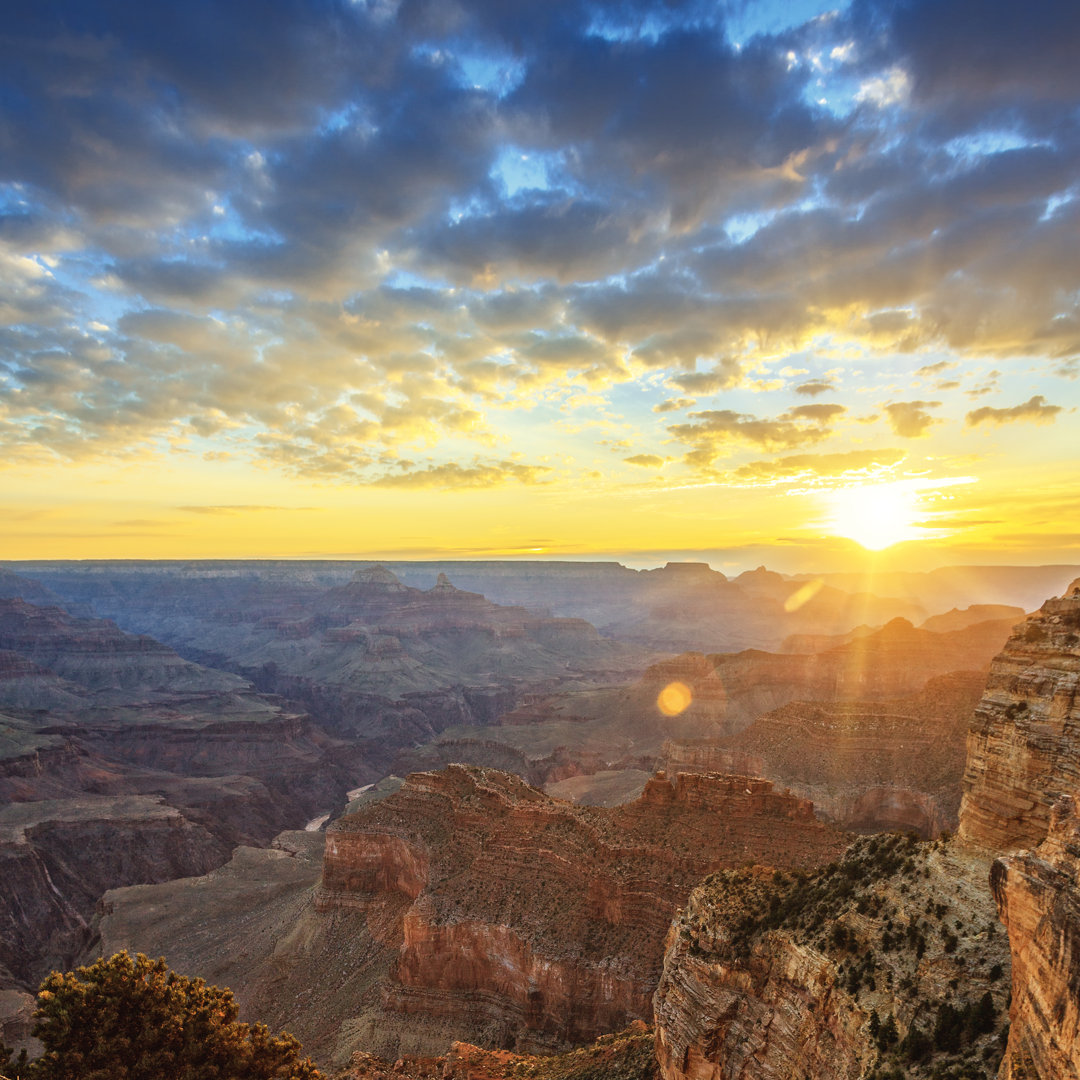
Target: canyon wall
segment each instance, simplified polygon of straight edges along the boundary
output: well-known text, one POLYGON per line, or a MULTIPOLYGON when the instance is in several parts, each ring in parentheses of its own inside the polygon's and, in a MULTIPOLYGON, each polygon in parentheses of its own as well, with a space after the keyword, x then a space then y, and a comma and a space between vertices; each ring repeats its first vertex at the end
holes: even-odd
POLYGON ((809 803, 777 791, 766 781, 740 776, 654 775, 637 801, 612 808, 580 806, 549 797, 511 774, 455 764, 439 772, 411 774, 399 790, 333 823, 326 832, 321 881, 314 857, 320 834, 286 834, 276 842, 282 852, 239 849, 231 862, 202 879, 116 890, 106 895, 99 925, 103 947, 165 954, 174 968, 234 987, 245 1014, 292 1030, 320 1060, 344 1063, 359 1048, 394 1061, 403 1054, 443 1053, 455 1039, 492 1047, 551 1051, 648 1018, 672 915, 700 879, 714 869, 760 859, 788 868, 809 867, 838 858, 851 838, 815 818, 809 803))
POLYGON ((977 708, 968 740, 960 836, 989 850, 1001 852, 1039 844, 1046 835, 1053 802, 1080 789, 1080 579, 1059 598, 1047 600, 1039 611, 1018 627, 1002 652, 993 661, 982 701, 977 708))
MULTIPOLYGON (((402 920, 400 952, 382 1002, 384 1011, 461 1032, 490 1044, 534 1048, 575 1044, 647 1016, 671 913, 708 869, 758 858, 783 866, 812 865, 837 854, 845 846, 845 836, 816 820, 809 803, 775 791, 769 782, 743 777, 657 774, 636 802, 608 809, 574 806, 548 797, 512 775, 453 764, 442 772, 411 775, 399 793, 336 823, 328 832, 322 882, 314 900, 318 911, 366 910, 395 896, 409 903, 402 920)), ((372 1018, 368 1033, 376 1039, 378 1023, 372 1018)))
POLYGON ((861 839, 840 860, 809 875, 784 875, 763 866, 713 874, 696 889, 668 933, 664 968, 654 1000, 657 1054, 663 1080, 850 1080, 899 1075, 914 1066, 943 1067, 947 1053, 962 1051, 972 1070, 963 1075, 989 1080, 996 1068, 1008 994, 1006 934, 993 931, 994 908, 986 886, 989 858, 940 841, 924 842, 895 834, 861 839), (947 1037, 941 1034, 943 1018, 953 1018, 947 1037))
MULTIPOLYGON (((1001 1067, 1001 1080, 1075 1080, 1080 1058, 1080 823, 1072 798, 1080 782, 1077 685, 1080 674, 1080 581, 1050 601, 1015 631, 995 660, 969 730, 958 838, 926 844, 879 837, 858 842, 835 868, 826 868, 808 883, 752 870, 737 876, 715 874, 697 890, 669 933, 664 972, 655 999, 658 1056, 664 1080, 772 1080, 801 1075, 823 1080, 892 1075, 901 1068, 956 1076, 954 1062, 963 1060, 964 1076, 991 1076, 1001 1067), (1007 1047, 1002 1024, 1010 965, 1012 990, 1007 1047), (1009 934, 994 931, 997 913, 1009 934)), ((772 748, 751 742, 736 751, 755 764, 772 748)), ((725 751, 690 747, 681 751, 713 765, 725 751)))
POLYGON ((793 702, 760 717, 738 734, 712 740, 669 740, 663 748, 664 764, 670 770, 738 771, 763 776, 813 802, 817 813, 846 828, 862 832, 911 829, 929 838, 957 827, 967 732, 986 679, 980 672, 956 672, 931 679, 918 694, 883 701, 793 702))
POLYGON ((1008 929, 1012 954, 1014 994, 1010 1014, 1010 1037, 998 1080, 1077 1080, 1080 1076, 1080 858, 1080 805, 1075 798, 1065 797, 1054 806, 1047 837, 1037 849, 996 860, 990 881, 1001 918, 1008 929))

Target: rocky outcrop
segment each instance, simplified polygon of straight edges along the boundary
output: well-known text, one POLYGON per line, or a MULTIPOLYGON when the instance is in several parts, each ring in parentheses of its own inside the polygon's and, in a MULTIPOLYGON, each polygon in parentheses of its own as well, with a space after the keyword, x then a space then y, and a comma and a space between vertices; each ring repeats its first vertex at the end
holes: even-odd
MULTIPOLYGON (((321 878, 301 853, 284 869, 280 857, 247 849, 204 880, 109 892, 101 926, 103 945, 166 955, 174 967, 232 986, 246 1011, 292 1031, 321 1059, 343 1062, 358 1048, 395 1060, 403 1053, 442 1053, 457 1038, 492 1047, 556 1050, 648 1017, 670 917, 706 872, 759 857, 784 866, 808 866, 837 857, 848 837, 815 819, 810 806, 750 777, 655 776, 637 802, 608 809, 578 806, 549 797, 510 774, 456 764, 440 772, 413 774, 400 790, 332 824, 327 831, 321 878)), ((304 833, 305 846, 322 840, 304 833)))
POLYGON ((1012 953, 1014 993, 1010 1013, 1009 1041, 998 1080, 1076 1080, 1080 1075, 1080 859, 1080 807, 1075 798, 1064 798, 1053 808, 1047 837, 1035 851, 1000 858, 992 867, 991 884, 1001 919, 1008 929, 1012 953))
POLYGON ((1049 600, 1014 633, 992 664, 984 695, 975 712, 968 739, 960 834, 966 839, 996 853, 1038 845, 1046 835, 1052 806, 1058 798, 1080 789, 1080 579, 1061 597, 1049 600))
POLYGON ((749 778, 680 774, 671 781, 659 773, 635 802, 610 809, 576 807, 547 797, 512 775, 454 765, 439 773, 413 774, 399 793, 336 823, 328 832, 322 884, 315 901, 319 911, 369 909, 395 897, 405 901, 399 957, 384 998, 385 1010, 479 1036, 494 1044, 538 1047, 578 1043, 646 1015, 670 915, 696 879, 710 868, 758 858, 783 866, 811 865, 842 849, 844 837, 815 820, 810 804, 774 791, 768 782, 749 778))
POLYGON ((501 1050, 492 1050, 456 1041, 446 1054, 435 1058, 409 1056, 390 1062, 363 1051, 355 1052, 338 1080, 467 1080, 656 1080, 658 1075, 651 1028, 637 1020, 623 1031, 602 1036, 590 1045, 556 1055, 523 1055, 501 1050))
MULTIPOLYGON (((897 1066, 925 1068, 931 1075, 961 1075, 938 1055, 963 1052, 964 1077, 996 1073, 1005 1033, 1000 1032, 1006 940, 988 919, 987 864, 994 854, 1023 846, 1039 848, 1000 858, 989 876, 996 908, 1007 928, 1013 971, 1008 1048, 1000 1076, 1006 1080, 1074 1080, 1080 1059, 1080 822, 1073 799, 1059 797, 1077 790, 1080 768, 1077 686, 1080 669, 1080 580, 1020 626, 994 661, 968 737, 959 838, 908 851, 883 838, 859 841, 838 866, 818 873, 815 887, 753 872, 714 875, 694 895, 670 933, 664 973, 656 998, 657 1046, 664 1080, 744 1080, 813 1075, 818 1080, 894 1075, 897 1066)), ((743 746, 743 755, 769 746, 743 746)))
POLYGON ((654 999, 657 1054, 664 1080, 776 1080, 809 1077, 819 1080, 858 1080, 923 1063, 933 1068, 949 1052, 962 1051, 972 1070, 967 1076, 988 1077, 996 1067, 995 1043, 1003 1021, 1009 982, 1002 975, 1009 961, 1005 935, 993 931, 993 906, 984 884, 989 860, 954 843, 922 843, 896 835, 862 839, 838 862, 809 875, 784 875, 760 867, 713 874, 695 891, 669 931, 663 973, 654 999))

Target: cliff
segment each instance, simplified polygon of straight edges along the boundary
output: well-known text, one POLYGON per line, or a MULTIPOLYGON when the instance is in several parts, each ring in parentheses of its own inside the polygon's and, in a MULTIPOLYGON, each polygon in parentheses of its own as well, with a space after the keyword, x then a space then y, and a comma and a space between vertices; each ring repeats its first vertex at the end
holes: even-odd
POLYGON ((320 1060, 346 1061, 358 1047, 394 1060, 404 1053, 441 1053, 456 1039, 522 1051, 561 1049, 649 1017, 670 918, 699 879, 714 868, 762 858, 786 867, 808 866, 837 857, 848 837, 814 818, 810 804, 774 790, 768 782, 744 777, 656 776, 635 803, 608 809, 563 803, 502 772, 458 765, 439 772, 411 775, 400 790, 329 826, 319 885, 297 858, 291 866, 299 875, 279 897, 274 885, 282 859, 243 848, 234 861, 198 884, 181 882, 110 892, 100 929, 105 946, 166 954, 175 967, 232 985, 246 1011, 293 1031, 320 1060))
POLYGON ((395 896, 405 901, 399 957, 384 999, 385 1009, 417 1018, 433 1017, 454 1030, 479 1033, 485 1041, 522 1047, 575 1044, 647 1015, 665 932, 675 907, 706 870, 756 857, 782 866, 811 865, 842 849, 844 837, 815 820, 810 804, 773 791, 769 782, 739 777, 658 774, 635 802, 614 808, 578 807, 551 799, 512 775, 455 765, 439 773, 413 774, 399 793, 335 824, 328 832, 322 884, 315 901, 318 910, 366 909, 395 896))
POLYGON ((984 695, 975 712, 968 739, 960 836, 995 853, 1038 845, 1046 835, 1053 803, 1080 788, 1080 579, 1059 598, 1050 599, 1013 634, 992 664, 984 695))
POLYGON ((1080 1075, 1080 885, 1080 809, 1075 798, 1064 798, 1054 807, 1046 840, 1034 851, 1001 858, 992 866, 991 885, 1001 919, 1008 929, 1012 953, 1014 994, 1010 1014, 1010 1035, 998 1080, 1076 1080, 1080 1075))
POLYGON ((775 1080, 813 1076, 814 1080, 857 1080, 896 1075, 901 1068, 945 1076, 950 1054, 962 1052, 969 1077, 990 1077, 996 1066, 1008 987, 1006 935, 994 932, 994 909, 985 886, 988 859, 950 844, 893 835, 860 839, 840 861, 808 875, 785 875, 761 867, 715 873, 696 889, 669 931, 663 972, 654 1000, 657 1054, 664 1080, 775 1080))
POLYGON ((364 777, 363 750, 330 737, 302 715, 285 711, 281 702, 258 694, 240 676, 195 665, 155 639, 125 633, 108 621, 80 618, 55 607, 37 607, 17 598, 0 598, 0 835, 3 888, 0 898, 0 965, 11 985, 31 989, 51 967, 68 965, 87 943, 96 900, 110 887, 200 873, 223 863, 236 843, 267 843, 285 827, 296 826, 344 801, 344 793, 364 777))
POLYGON ((73 799, 17 803, 0 808, 0 912, 0 963, 24 986, 33 986, 53 967, 67 968, 88 939, 89 918, 99 897, 110 887, 145 881, 160 881, 202 872, 223 861, 229 853, 225 845, 158 798, 85 796, 73 799))
MULTIPOLYGON (((808 881, 751 870, 711 876, 693 895, 668 936, 664 973, 655 999, 658 1055, 664 1080, 746 1080, 812 1075, 816 1080, 913 1075, 981 1077, 1000 1071, 1003 1080, 1075 1080, 1080 1059, 1080 824, 1073 799, 1080 777, 1077 685, 1080 672, 1080 582, 1074 582, 1064 597, 1052 599, 1016 630, 996 658, 969 731, 958 839, 925 845, 886 836, 859 841, 836 867, 826 867, 808 881), (1011 1009, 1007 1045, 1001 1022, 1011 957, 1011 1009), (1010 854, 988 866, 995 853, 1039 845, 1037 850, 1010 854), (995 934, 994 913, 1006 924, 1008 935, 995 934)), ((684 752, 714 761, 721 751, 689 747, 684 752)), ((742 752, 775 750, 749 742, 742 752)), ((812 766, 815 739, 808 740, 806 751, 812 766)))

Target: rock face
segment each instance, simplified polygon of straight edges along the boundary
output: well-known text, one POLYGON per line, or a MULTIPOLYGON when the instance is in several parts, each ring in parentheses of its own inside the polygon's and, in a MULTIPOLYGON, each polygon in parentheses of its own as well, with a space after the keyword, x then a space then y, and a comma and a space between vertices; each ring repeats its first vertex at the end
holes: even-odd
POLYGON ((1080 851, 1080 806, 1074 798, 1064 798, 1054 807, 1046 840, 1034 851, 1001 858, 992 866, 991 883, 1001 919, 1008 929, 1012 953, 1014 994, 1010 1014, 1010 1037, 998 1080, 1076 1080, 1080 1075, 1080 851))
POLYGON ((0 808, 0 908, 0 965, 27 983, 56 966, 66 966, 88 938, 89 917, 99 897, 110 887, 145 881, 157 881, 204 872, 228 857, 228 846, 158 798, 142 797, 117 798, 85 796, 81 799, 16 803, 0 808))
POLYGON ((966 839, 996 853, 1038 845, 1046 835, 1054 801, 1080 788, 1080 579, 1060 598, 1050 599, 1010 637, 1003 651, 992 663, 984 697, 977 708, 968 739, 960 834, 966 839))
POLYGON ((387 1010, 413 1017, 435 1017, 456 1030, 478 1032, 486 1041, 519 1047, 573 1045, 647 1015, 670 913, 707 868, 759 858, 781 865, 812 865, 843 847, 843 836, 817 822, 808 803, 774 792, 768 782, 746 778, 679 774, 672 782, 658 773, 635 803, 609 809, 577 807, 548 798, 512 775, 452 765, 441 773, 413 774, 399 793, 337 823, 328 833, 322 884, 315 903, 319 911, 377 907, 396 896, 405 904, 400 952, 383 1004, 387 1010))
POLYGON ((808 803, 774 791, 768 782, 745 777, 655 776, 637 802, 611 808, 578 806, 548 797, 513 775, 458 764, 442 771, 411 775, 400 790, 334 823, 327 831, 321 883, 311 878, 260 908, 260 895, 273 875, 261 853, 247 852, 245 859, 264 859, 249 875, 239 857, 198 885, 182 882, 109 892, 101 930, 104 946, 165 954, 174 967, 232 985, 245 1009, 293 1032, 322 1060, 344 1061, 358 1048, 393 1059, 404 1053, 441 1053, 457 1038, 492 1047, 557 1050, 648 1017, 671 916, 704 873, 759 858, 784 866, 808 866, 837 857, 849 837, 815 819, 808 803))
POLYGON ((757 875, 714 875, 695 893, 670 933, 664 972, 656 998, 657 1053, 665 1080, 747 1080, 809 1075, 819 1080, 893 1074, 898 1066, 925 1068, 930 1075, 959 1075, 936 1054, 963 1052, 964 1076, 987 1076, 1000 1062, 1005 939, 988 919, 990 894, 1007 929, 1013 972, 1008 1043, 1000 1075, 1003 1080, 1075 1080, 1080 1073, 1080 822, 1073 798, 1080 782, 1080 727, 1076 693, 1080 666, 1080 580, 1019 627, 994 662, 968 737, 959 837, 904 854, 899 868, 881 860, 883 838, 859 841, 839 865, 840 887, 829 886, 829 869, 819 872, 815 889, 757 875), (996 854, 1038 845, 995 861, 988 876, 988 862, 996 854), (883 1023, 887 1011, 897 1029, 883 1023), (914 961, 902 959, 915 946, 914 961))
POLYGON ((895 835, 861 839, 839 862, 809 875, 783 875, 760 867, 713 874, 693 894, 669 931, 663 973, 654 999, 657 1054, 664 1080, 861 1080, 915 1064, 938 1065, 941 1052, 962 1051, 972 1070, 963 1075, 988 1078, 996 1068, 998 1039, 1008 992, 1006 935, 993 932, 994 908, 985 885, 989 859, 953 843, 922 843, 895 835), (953 1018, 946 1038, 942 1018, 953 1018))

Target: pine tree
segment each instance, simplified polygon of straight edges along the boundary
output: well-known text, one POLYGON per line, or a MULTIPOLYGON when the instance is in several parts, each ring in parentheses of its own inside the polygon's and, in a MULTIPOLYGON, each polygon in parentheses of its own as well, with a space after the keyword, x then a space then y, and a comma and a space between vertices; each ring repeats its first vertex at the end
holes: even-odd
POLYGON ((20 1080, 228 1080, 321 1080, 311 1060, 302 1057, 299 1041, 287 1033, 273 1035, 265 1025, 237 1022, 237 1007, 231 991, 171 972, 162 957, 153 961, 141 954, 133 958, 124 952, 69 973, 54 972, 40 985, 33 1034, 44 1043, 45 1054, 17 1074, 20 1080))

